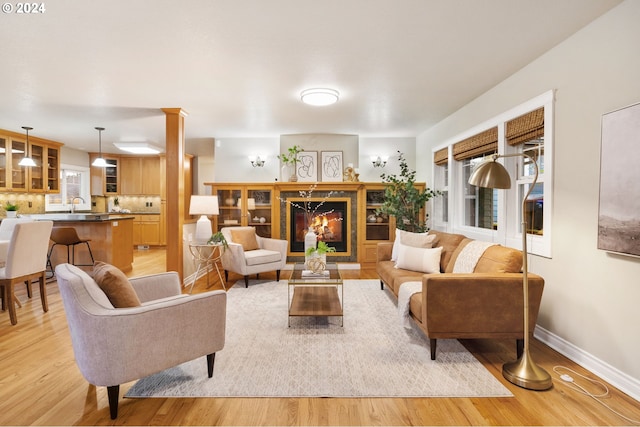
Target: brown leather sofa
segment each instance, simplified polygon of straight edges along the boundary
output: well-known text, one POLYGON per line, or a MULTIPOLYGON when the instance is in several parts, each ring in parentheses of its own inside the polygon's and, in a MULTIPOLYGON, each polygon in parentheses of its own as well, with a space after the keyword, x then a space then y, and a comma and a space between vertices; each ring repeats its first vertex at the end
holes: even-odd
MULTIPOLYGON (((460 234, 443 233, 432 230, 428 234, 437 234, 434 246, 443 246, 440 263, 441 274, 429 274, 396 268, 391 258, 393 242, 378 243, 376 269, 381 281, 381 290, 385 284, 397 298, 401 283, 412 281, 422 281, 422 291, 412 295, 409 301, 410 316, 430 340, 431 359, 435 361, 437 339, 473 339, 478 338, 515 339, 517 356, 521 356, 524 339, 524 330, 522 264, 522 251, 497 245, 489 247, 478 260, 473 273, 452 273, 456 259, 460 252, 471 240, 460 234)), ((543 278, 529 272, 529 310, 530 332, 535 327, 544 286, 543 278)))

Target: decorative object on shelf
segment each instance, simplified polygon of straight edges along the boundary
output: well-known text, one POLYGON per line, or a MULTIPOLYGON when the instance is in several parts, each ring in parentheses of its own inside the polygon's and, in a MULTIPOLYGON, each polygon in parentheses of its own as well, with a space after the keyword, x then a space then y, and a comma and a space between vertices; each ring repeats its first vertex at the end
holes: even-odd
POLYGON ((342 172, 343 170, 343 151, 321 151, 321 182, 339 182, 343 180, 342 172))
POLYGON ((266 223, 266 218, 264 217, 260 217, 259 220, 260 223, 266 223))
POLYGON ((22 126, 22 127, 26 132, 26 133, 25 156, 20 160, 19 165, 19 166, 30 167, 35 167, 37 166, 35 162, 29 155, 29 130, 31 130, 34 128, 26 126, 22 126))
POLYGON ((199 243, 203 243, 208 242, 212 234, 211 222, 207 216, 210 215, 218 215, 219 211, 218 200, 217 196, 205 195, 192 195, 190 203, 189 212, 190 215, 201 215, 197 222, 194 237, 194 242, 199 243))
MULTIPOLYGON (((284 166, 287 166, 288 174, 288 181, 293 182, 297 182, 298 179, 297 172, 298 154, 305 150, 297 145, 295 145, 287 149, 287 152, 277 156, 278 159, 282 162, 284 166)), ((285 177, 284 172, 285 168, 283 166, 283 176, 281 177, 284 181, 285 177)))
POLYGON ((212 245, 221 245, 225 247, 226 248, 228 248, 228 243, 222 232, 218 231, 218 232, 212 234, 208 241, 207 240, 207 244, 212 245))
POLYGON ((96 131, 97 129, 99 133, 99 156, 93 161, 92 166, 105 168, 109 165, 106 161, 102 156, 101 145, 101 132, 106 129, 103 127, 95 127, 96 131))
POLYGON ((257 156, 249 156, 249 160, 252 166, 255 167, 263 167, 265 163, 265 160, 259 155, 257 156))
POLYGON ((233 197, 229 197, 225 199, 225 204, 230 207, 234 206, 235 202, 235 199, 233 197))
POLYGON ((416 171, 410 171, 403 153, 399 152, 400 176, 383 174, 381 175, 382 181, 386 184, 383 203, 376 211, 377 214, 391 215, 396 217, 396 227, 401 230, 413 232, 425 232, 429 230, 426 224, 428 217, 426 212, 424 217, 420 219, 420 210, 425 208, 425 203, 432 198, 443 194, 427 187, 423 190, 418 189, 415 185, 415 179, 416 171))
POLYGON ((374 214, 371 214, 367 216, 367 222, 371 223, 375 223, 376 222, 378 217, 374 214))
POLYGON ((343 175, 343 181, 348 182, 357 182, 358 180, 358 174, 356 169, 354 169, 353 164, 349 163, 345 169, 343 175))
POLYGON ((12 218, 17 216, 18 206, 17 204, 12 204, 11 202, 7 201, 5 205, 5 209, 7 218, 12 218))
POLYGON ((531 332, 529 326, 529 296, 527 255, 527 226, 525 213, 527 200, 538 179, 538 168, 536 160, 524 153, 515 153, 503 155, 494 154, 491 159, 482 163, 476 167, 469 179, 469 184, 476 186, 487 188, 509 189, 511 185, 511 180, 508 172, 502 164, 495 161, 499 158, 512 157, 522 157, 528 160, 534 167, 534 177, 532 182, 528 187, 528 191, 523 198, 521 214, 522 252, 523 257, 522 270, 523 275, 524 319, 524 347, 521 356, 515 361, 504 364, 502 372, 504 377, 512 383, 523 388, 535 390, 545 390, 550 388, 553 384, 551 377, 544 369, 535 364, 531 357, 529 343, 531 332))
POLYGON ((388 156, 371 156, 371 160, 373 164, 374 168, 383 168, 385 167, 388 160, 388 156))
POLYGON ((260 219, 262 218, 260 218, 256 216, 252 218, 252 221, 258 223, 256 222, 260 222, 260 219))
POLYGON ((336 90, 328 88, 312 88, 301 91, 301 100, 306 104, 314 106, 325 106, 333 104, 337 102, 339 98, 339 92, 336 90))

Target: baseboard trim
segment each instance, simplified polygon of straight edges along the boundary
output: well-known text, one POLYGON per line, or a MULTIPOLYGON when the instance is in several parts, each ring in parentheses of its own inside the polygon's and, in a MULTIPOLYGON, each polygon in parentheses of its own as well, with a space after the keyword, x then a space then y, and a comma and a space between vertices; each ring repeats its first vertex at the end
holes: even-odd
MULTIPOLYGON (((640 380, 634 378, 624 373, 571 343, 543 328, 537 325, 534 331, 534 337, 586 369, 598 376, 636 400, 640 402, 640 380)), ((553 377, 555 373, 550 373, 553 377)))

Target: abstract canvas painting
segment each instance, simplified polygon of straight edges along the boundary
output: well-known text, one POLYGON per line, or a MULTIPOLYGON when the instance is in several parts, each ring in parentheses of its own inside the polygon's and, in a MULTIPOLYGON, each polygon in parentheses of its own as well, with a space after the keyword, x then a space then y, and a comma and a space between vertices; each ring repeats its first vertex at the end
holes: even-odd
POLYGON ((640 256, 640 103, 602 115, 602 124, 600 188, 598 234, 598 248, 603 250, 630 255, 640 256))

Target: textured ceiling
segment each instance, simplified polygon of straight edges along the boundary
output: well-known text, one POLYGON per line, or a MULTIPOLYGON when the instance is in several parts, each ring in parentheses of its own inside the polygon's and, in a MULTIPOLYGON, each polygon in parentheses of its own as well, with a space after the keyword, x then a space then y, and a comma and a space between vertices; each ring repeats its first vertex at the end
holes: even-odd
POLYGON ((45 2, 46 12, 38 14, 3 13, 0 29, 1 50, 0 85, 0 128, 21 132, 20 126, 33 126, 32 135, 57 140, 77 149, 97 150, 97 126, 104 126, 103 145, 108 152, 112 141, 144 138, 164 145, 164 107, 181 107, 187 111, 186 138, 260 137, 296 133, 345 133, 366 136, 415 136, 474 99, 617 4, 619 0, 188 0, 94 0, 90 1, 60 0, 45 2), (328 86, 341 92, 340 102, 330 107, 310 107, 299 102, 300 91, 313 86, 328 86))

